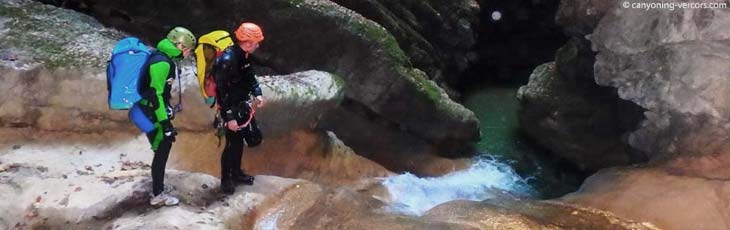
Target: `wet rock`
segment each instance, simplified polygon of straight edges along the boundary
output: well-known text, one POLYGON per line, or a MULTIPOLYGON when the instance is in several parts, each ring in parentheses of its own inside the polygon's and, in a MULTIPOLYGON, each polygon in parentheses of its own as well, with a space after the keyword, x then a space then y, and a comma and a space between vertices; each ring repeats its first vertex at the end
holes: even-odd
MULTIPOLYGON (((530 82, 518 90, 518 98, 523 106, 520 112, 520 124, 525 133, 552 153, 577 165, 581 170, 594 171, 602 168, 646 161, 646 157, 640 152, 630 147, 627 139, 628 133, 636 129, 640 117, 632 114, 639 114, 641 110, 631 103, 618 99, 614 92, 611 88, 600 87, 591 82, 585 82, 585 77, 593 75, 577 72, 562 74, 555 63, 547 63, 536 68, 530 78, 530 82)), ((569 44, 561 49, 560 53, 570 49, 577 53, 577 49, 569 44)), ((568 61, 558 56, 558 63, 568 61)), ((570 68, 572 65, 563 65, 563 68, 570 68)))
MULTIPOLYGON (((394 174, 382 166, 357 154, 332 134, 302 130, 295 130, 284 136, 267 138, 263 145, 253 148, 245 148, 243 157, 242 168, 248 173, 255 175, 273 175, 285 177, 306 179, 323 185, 336 186, 350 183, 365 178, 388 176, 394 174)), ((180 150, 170 156, 169 164, 181 169, 208 173, 212 175, 220 175, 220 155, 224 146, 217 146, 217 141, 215 135, 205 133, 203 134, 181 134, 178 138, 182 141, 176 144, 176 149, 180 150)))
POLYGON ((0 53, 0 60, 7 61, 14 61, 18 60, 18 59, 17 55, 9 52, 2 52, 4 53, 0 53))
POLYGON ((127 161, 123 161, 120 169, 123 171, 139 169, 149 169, 150 167, 151 166, 147 163, 141 161, 133 162, 127 161))
MULTIPOLYGON (((57 229, 81 228, 136 229, 143 228, 178 229, 248 229, 252 228, 305 229, 327 228, 336 229, 370 229, 374 227, 385 229, 478 229, 482 221, 474 219, 457 219, 479 213, 490 213, 482 207, 467 209, 456 208, 448 215, 434 214, 427 217, 407 216, 389 212, 387 194, 378 180, 366 179, 342 186, 332 185, 322 186, 308 181, 261 175, 257 175, 254 186, 237 186, 235 195, 223 196, 218 191, 219 179, 210 175, 185 171, 167 170, 165 184, 171 188, 171 194, 180 198, 181 203, 177 206, 154 209, 149 206, 151 183, 148 169, 114 170, 111 165, 121 165, 128 160, 132 162, 149 162, 153 156, 146 145, 146 137, 140 136, 128 143, 123 142, 101 146, 94 144, 88 147, 78 143, 60 143, 47 146, 50 142, 26 143, 22 151, 0 152, 0 161, 17 165, 16 169, 2 173, 10 177, 1 179, 0 192, 12 202, 0 202, 0 227, 8 228, 12 225, 57 229), (63 178, 64 173, 75 170, 78 165, 95 165, 103 162, 98 174, 63 178), (44 161, 32 161, 35 152, 43 152, 44 161), (76 148, 82 148, 88 153, 83 156, 72 154, 76 148), (118 150, 129 153, 125 160, 118 159, 118 150), (46 166, 48 170, 45 174, 32 169, 46 166)), ((333 157, 325 169, 339 164, 341 168, 350 167, 346 159, 359 160, 337 141, 334 136, 330 136, 329 156, 333 157)), ((533 210, 529 216, 552 215, 555 219, 567 214, 581 218, 590 214, 567 212, 553 212, 550 208, 533 210)), ((518 213, 525 213, 518 208, 510 208, 504 215, 511 217, 518 213)), ((92 139, 107 140, 99 135, 87 134, 85 140, 92 139)), ((354 175, 339 171, 327 171, 334 175, 354 175)), ((49 139, 64 140, 49 135, 49 139)), ((616 219, 614 223, 625 223, 620 219, 616 219)), ((495 222, 494 226, 505 226, 495 222)), ((204 158, 218 158, 207 156, 200 156, 204 158)), ((544 228, 551 225, 537 225, 544 228)))
POLYGON ((0 33, 2 37, 0 41, 0 53, 11 53, 15 60, 0 60, 0 65, 4 67, 30 69, 39 65, 43 65, 53 68, 89 67, 102 67, 106 62, 106 54, 111 52, 111 47, 105 47, 109 42, 119 38, 123 35, 116 30, 103 27, 100 23, 88 16, 71 11, 24 0, 4 0, 0 10, 0 33), (36 33, 32 31, 46 31, 42 34, 36 33))
POLYGON ((567 202, 588 206, 610 211, 619 216, 653 223, 661 229, 728 229, 730 225, 727 221, 730 217, 727 213, 727 198, 730 194, 728 190, 730 174, 726 166, 730 161, 727 155, 715 155, 699 157, 681 157, 661 165, 655 165, 651 167, 627 167, 604 170, 588 178, 580 190, 561 199, 567 202))
POLYGON ((476 43, 477 18, 479 11, 479 6, 476 1, 470 0, 446 1, 410 1, 406 2, 394 1, 333 0, 333 2, 348 8, 385 27, 396 39, 403 50, 416 67, 426 72, 430 78, 440 83, 448 83, 451 87, 461 82, 461 76, 469 64, 467 58, 467 53, 471 51, 476 43))
POLYGON ((633 221, 621 218, 611 213, 595 209, 582 207, 558 202, 550 202, 514 199, 514 198, 503 197, 480 202, 472 201, 453 201, 435 207, 424 216, 426 219, 437 220, 449 223, 456 223, 480 229, 628 229, 637 230, 642 229, 646 230, 659 229, 650 223, 633 221))
POLYGON ((586 35, 591 34, 602 18, 611 10, 615 8, 625 1, 609 0, 561 0, 559 9, 556 18, 556 22, 563 27, 567 34, 581 38, 586 35))
POLYGON ((461 200, 448 202, 435 207, 422 216, 415 216, 399 214, 391 211, 386 202, 366 196, 347 188, 328 189, 317 198, 316 204, 300 215, 291 229, 370 229, 374 228, 381 229, 659 229, 649 223, 628 220, 605 211, 559 202, 551 202, 518 199, 507 195, 484 201, 467 201, 461 200))
MULTIPOLYGON (((274 227, 278 226, 276 220, 284 222, 293 219, 286 216, 287 211, 296 213, 297 207, 308 207, 299 205, 302 201, 309 202, 300 195, 307 194, 317 194, 319 190, 318 186, 304 181, 266 176, 258 176, 254 186, 239 186, 235 194, 219 199, 209 199, 210 203, 200 211, 195 203, 191 204, 183 204, 173 207, 150 210, 141 215, 134 212, 129 212, 114 220, 109 222, 104 225, 112 229, 133 229, 146 228, 150 226, 157 229, 219 229, 223 228, 236 229, 245 229, 257 226, 258 222, 267 222, 266 213, 276 213, 283 218, 274 220, 274 227)), ((191 191, 192 199, 200 199, 195 196, 210 196, 211 191, 191 191)), ((184 179, 176 182, 186 183, 188 179, 184 179)))
MULTIPOLYGON (((380 164, 393 172, 411 172, 420 176, 440 176, 456 170, 468 167, 468 159, 461 158, 453 159, 457 156, 463 156, 462 152, 439 148, 427 143, 422 139, 413 136, 397 126, 381 119, 375 119, 362 117, 358 114, 368 114, 365 109, 350 100, 344 99, 342 106, 351 109, 339 109, 327 114, 323 118, 326 122, 320 123, 320 128, 334 132, 349 146, 359 154, 380 164), (384 126, 372 125, 378 123, 384 126), (360 130, 353 133, 352 130, 360 130)), ((451 142, 450 145, 457 145, 459 142, 451 142)))
POLYGON ((69 195, 66 195, 58 204, 62 206, 66 206, 68 205, 69 195))
POLYGON ((714 9, 650 10, 628 9, 622 8, 610 12, 601 21, 591 39, 594 49, 598 51, 595 67, 595 79, 598 84, 617 88, 619 96, 646 109, 646 117, 639 129, 631 133, 629 140, 631 146, 649 153, 654 158, 662 158, 672 155, 726 153, 730 148, 728 138, 730 131, 730 104, 727 96, 730 92, 730 85, 725 78, 730 72, 726 58, 730 56, 730 48, 726 43, 730 38, 730 33, 720 29, 730 23, 730 13, 724 10, 714 9), (623 36, 617 36, 619 30, 623 36))
POLYGON ((127 126, 124 114, 110 112, 106 112, 105 97, 92 97, 88 95, 106 95, 104 79, 102 67, 114 41, 121 37, 122 33, 112 29, 107 29, 90 17, 71 11, 22 0, 6 0, 0 8, 0 21, 5 29, 0 31, 0 52, 10 50, 19 53, 19 60, 12 62, 0 61, 0 69, 4 76, 0 81, 0 91, 4 92, 0 97, 0 125, 7 127, 20 127, 16 124, 44 129, 87 130, 104 121, 106 128, 125 130, 122 126, 127 126), (60 21, 70 20, 75 23, 61 25, 60 21), (31 30, 41 30, 45 33, 36 33, 31 30), (70 113, 75 119, 68 119, 70 113))
POLYGON ((592 43, 583 36, 593 31, 602 15, 617 4, 613 1, 576 1, 562 0, 556 21, 573 37, 555 53, 555 63, 546 64, 535 69, 528 84, 520 89, 518 96, 521 102, 520 122, 525 133, 538 143, 550 150, 551 153, 576 165, 582 170, 592 172, 607 167, 645 162, 649 159, 648 154, 629 144, 629 134, 637 129, 643 117, 644 109, 632 102, 620 99, 615 88, 598 85, 594 77, 595 52, 591 48, 592 43))
POLYGON ((306 71, 287 75, 259 77, 259 81, 262 85, 262 91, 266 95, 267 103, 266 107, 257 110, 257 120, 260 127, 267 137, 278 137, 287 134, 293 130, 311 130, 320 122, 325 113, 338 107, 345 94, 345 86, 342 79, 338 76, 319 71, 306 71))
POLYGON ((318 197, 316 201, 317 205, 313 206, 300 216, 294 224, 292 229, 371 229, 375 228, 378 229, 475 229, 466 226, 426 220, 411 216, 407 216, 394 213, 386 213, 378 210, 384 208, 384 203, 373 198, 362 196, 355 192, 347 189, 341 189, 328 191, 323 195, 318 197))
POLYGON ((29 175, 13 174, 9 180, 18 182, 15 187, 4 184, 1 189, 10 202, 1 202, 0 209, 4 212, 0 219, 11 220, 17 218, 17 214, 21 212, 24 207, 22 204, 26 202, 31 194, 41 191, 54 191, 42 197, 33 198, 35 202, 32 209, 33 217, 43 217, 39 218, 25 219, 24 223, 37 226, 63 226, 67 220, 74 223, 87 222, 93 222, 95 218, 112 216, 119 206, 128 203, 144 203, 143 197, 135 196, 135 191, 139 191, 133 183, 114 188, 101 184, 92 176, 80 176, 69 179, 46 178, 29 175), (65 186, 67 179, 77 184, 81 184, 89 189, 83 189, 79 186, 74 188, 65 186))
MULTIPOLYGON (((76 164, 82 164, 100 160, 119 163, 116 154, 103 150, 88 149, 96 159, 68 157, 63 148, 56 147, 44 152, 45 157, 55 161, 35 161, 28 165, 19 167, 29 168, 45 167, 49 168, 49 174, 22 169, 4 174, 10 176, 0 183, 0 190, 4 195, 4 201, 0 203, 0 228, 11 228, 10 223, 37 228, 64 229, 74 228, 133 229, 152 226, 156 228, 165 229, 209 228, 214 229, 228 228, 239 229, 243 228, 239 218, 249 213, 256 216, 251 210, 263 212, 279 207, 284 207, 291 202, 300 198, 303 193, 293 193, 299 190, 315 194, 318 190, 318 186, 305 181, 268 176, 258 176, 254 186, 239 186, 236 194, 224 198, 219 202, 220 192, 202 186, 209 185, 217 188, 219 179, 209 175, 171 170, 167 170, 165 183, 172 188, 170 192, 181 199, 180 206, 152 209, 149 205, 151 186, 148 169, 117 170, 105 171, 101 176, 87 175, 64 178, 57 176, 60 172, 74 170, 76 164)), ((0 154, 2 160, 10 163, 24 162, 29 154, 14 152, 0 154)), ((149 153, 130 150, 132 159, 148 158, 144 161, 152 160, 149 153)), ((29 147, 28 151, 35 147, 29 147)))
POLYGON ((724 202, 726 182, 730 174, 725 168, 728 163, 727 126, 727 86, 725 78, 730 71, 725 64, 730 50, 727 45, 728 32, 718 29, 730 23, 730 15, 723 10, 703 9, 657 10, 645 10, 617 7, 606 12, 590 37, 593 49, 598 52, 593 76, 599 85, 617 88, 620 98, 630 101, 646 110, 644 118, 637 130, 632 131, 626 141, 634 148, 641 150, 652 160, 652 164, 603 170, 588 179, 578 192, 567 196, 563 200, 612 211, 621 216, 643 221, 650 221, 663 229, 683 229, 690 228, 713 229, 727 229, 724 202))

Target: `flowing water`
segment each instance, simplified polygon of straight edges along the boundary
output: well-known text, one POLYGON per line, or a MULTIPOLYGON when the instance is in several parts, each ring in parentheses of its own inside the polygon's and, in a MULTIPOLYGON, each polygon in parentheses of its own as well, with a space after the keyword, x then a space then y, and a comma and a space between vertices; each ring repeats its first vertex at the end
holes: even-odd
POLYGON ((392 202, 389 210, 410 215, 420 215, 439 204, 454 200, 469 200, 480 201, 493 197, 494 192, 509 191, 520 196, 535 196, 534 190, 527 184, 527 180, 516 174, 510 166, 495 158, 482 157, 468 169, 454 172, 440 177, 430 178, 420 178, 408 173, 386 178, 383 183, 390 193, 392 202))
POLYGON ((501 87, 487 86, 474 91, 466 95, 465 106, 475 112, 481 123, 482 139, 477 145, 478 153, 472 166, 468 169, 433 178, 419 178, 411 174, 404 174, 386 178, 383 184, 391 194, 392 201, 389 209, 396 212, 414 215, 419 215, 439 204, 454 200, 485 200, 493 196, 494 192, 507 191, 517 195, 538 198, 550 198, 559 196, 576 190, 582 179, 581 175, 570 167, 548 156, 545 150, 538 147, 525 138, 520 130, 518 117, 520 104, 516 97, 517 87, 501 87))

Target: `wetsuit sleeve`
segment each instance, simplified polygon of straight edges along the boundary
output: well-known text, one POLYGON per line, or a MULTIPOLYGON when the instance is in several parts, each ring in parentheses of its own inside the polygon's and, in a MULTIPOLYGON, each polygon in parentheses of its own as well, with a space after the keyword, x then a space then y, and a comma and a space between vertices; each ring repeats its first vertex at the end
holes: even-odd
POLYGON ((158 62, 150 66, 150 88, 154 89, 155 93, 155 98, 153 99, 157 101, 159 105, 154 112, 157 122, 163 121, 169 119, 166 111, 166 104, 164 103, 163 94, 165 87, 167 83, 167 79, 170 69, 169 63, 165 62, 158 62))
POLYGON ((254 73, 252 72, 251 72, 248 77, 249 83, 251 86, 251 92, 249 92, 255 96, 262 96, 262 91, 254 73))

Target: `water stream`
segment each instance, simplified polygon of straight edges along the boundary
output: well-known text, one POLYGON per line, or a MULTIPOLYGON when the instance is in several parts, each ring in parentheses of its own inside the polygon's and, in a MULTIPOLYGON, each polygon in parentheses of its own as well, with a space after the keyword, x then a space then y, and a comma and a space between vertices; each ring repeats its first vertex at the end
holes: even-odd
POLYGON ((390 211, 413 215, 420 215, 439 204, 454 200, 469 200, 480 201, 494 197, 495 192, 508 191, 516 195, 525 196, 534 196, 535 192, 528 184, 526 180, 513 171, 511 167, 496 158, 481 157, 468 169, 454 172, 440 177, 430 178, 420 178, 408 173, 386 178, 383 184, 388 190, 391 196, 390 211))
POLYGON ((537 198, 548 198, 557 197, 576 190, 583 178, 569 166, 547 155, 545 150, 535 145, 521 133, 519 123, 519 114, 520 104, 516 97, 517 87, 511 86, 486 86, 472 91, 466 95, 465 106, 475 112, 481 123, 482 139, 477 145, 478 153, 474 160, 474 164, 468 169, 433 178, 419 178, 411 174, 404 174, 387 178, 383 183, 391 194, 392 201, 389 210, 410 215, 420 215, 439 204, 454 200, 484 200, 493 197, 494 192, 507 191, 516 195, 537 198))

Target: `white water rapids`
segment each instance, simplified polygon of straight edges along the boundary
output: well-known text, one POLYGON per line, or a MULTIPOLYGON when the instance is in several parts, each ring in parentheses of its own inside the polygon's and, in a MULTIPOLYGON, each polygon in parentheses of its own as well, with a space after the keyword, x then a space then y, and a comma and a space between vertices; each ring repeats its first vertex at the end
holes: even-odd
POLYGON ((385 178, 383 184, 388 190, 391 196, 389 211, 412 215, 421 215, 437 205, 454 200, 467 200, 480 201, 494 197, 494 193, 501 190, 520 195, 530 196, 535 194, 534 190, 527 184, 527 179, 521 177, 508 165, 495 158, 486 157, 478 159, 470 168, 461 171, 457 171, 440 177, 428 178, 420 178, 408 173, 385 178))

